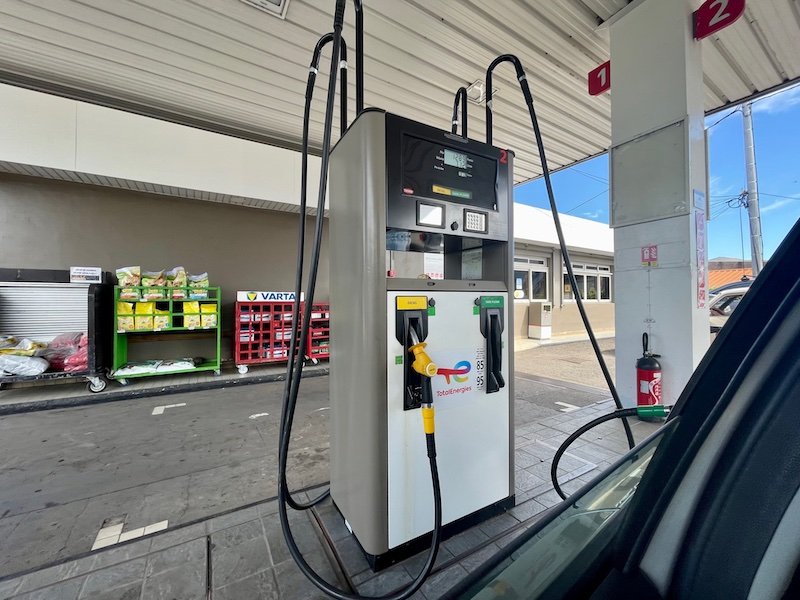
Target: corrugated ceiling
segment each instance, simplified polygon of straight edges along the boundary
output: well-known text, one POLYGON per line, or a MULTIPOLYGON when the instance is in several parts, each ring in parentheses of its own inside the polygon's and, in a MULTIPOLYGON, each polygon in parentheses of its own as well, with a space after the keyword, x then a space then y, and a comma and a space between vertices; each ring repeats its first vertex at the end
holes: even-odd
MULTIPOLYGON (((268 15, 238 0, 2 0, 0 14, 0 78, 180 121, 292 147, 299 143, 304 92, 310 51, 319 36, 330 29, 333 0, 291 0, 285 20, 268 15)), ((533 89, 553 170, 605 151, 610 140, 610 95, 591 97, 586 92, 586 72, 608 59, 608 32, 597 26, 628 4, 625 0, 365 0, 365 102, 440 127, 448 127, 454 90, 483 77, 487 64, 500 52, 514 52, 523 60, 533 89)), ((800 78, 800 0, 748 0, 746 13, 737 23, 703 43, 707 110, 711 111, 800 78)), ((517 150, 516 177, 519 182, 540 175, 527 117, 510 66, 496 73, 495 144, 517 150)), ((323 93, 319 91, 313 109, 311 132, 313 145, 320 146, 323 118, 323 93)), ((470 130, 474 138, 483 138, 483 108, 470 104, 470 130)), ((353 11, 349 7, 346 39, 353 41, 353 11)), ((354 106, 354 77, 351 70, 350 105, 354 106)))

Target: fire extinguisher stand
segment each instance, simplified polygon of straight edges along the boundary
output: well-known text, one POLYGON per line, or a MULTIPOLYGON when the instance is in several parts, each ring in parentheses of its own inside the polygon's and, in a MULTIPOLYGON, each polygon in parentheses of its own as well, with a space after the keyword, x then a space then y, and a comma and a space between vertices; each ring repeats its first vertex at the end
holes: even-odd
MULTIPOLYGON (((659 405, 663 404, 662 399, 662 368, 660 363, 657 359, 660 355, 649 353, 649 338, 646 332, 642 334, 643 356, 636 361, 637 397, 637 406, 642 406, 659 405)), ((639 416, 639 420, 652 421, 662 420, 657 418, 639 416)))

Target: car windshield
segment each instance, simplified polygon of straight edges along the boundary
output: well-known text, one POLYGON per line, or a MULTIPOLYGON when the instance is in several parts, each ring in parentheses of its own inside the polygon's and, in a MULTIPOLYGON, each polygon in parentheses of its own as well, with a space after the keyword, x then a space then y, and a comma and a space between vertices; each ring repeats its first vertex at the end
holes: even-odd
POLYGON ((560 514, 535 533, 460 597, 478 600, 498 600, 510 598, 535 598, 545 590, 583 550, 604 531, 614 516, 624 508, 635 493, 642 476, 649 464, 655 450, 663 435, 664 429, 610 472, 560 514))
POLYGON ((714 310, 720 314, 728 316, 735 310, 744 295, 735 295, 722 299, 713 306, 714 310))

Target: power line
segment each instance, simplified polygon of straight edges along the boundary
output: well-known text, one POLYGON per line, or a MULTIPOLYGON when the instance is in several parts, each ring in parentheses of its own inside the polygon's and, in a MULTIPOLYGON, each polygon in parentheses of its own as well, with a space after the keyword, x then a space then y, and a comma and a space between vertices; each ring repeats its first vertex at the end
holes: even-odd
POLYGON ((608 189, 605 190, 582 202, 570 209, 564 212, 564 214, 568 214, 600 196, 608 192, 608 189))
POLYGON ((773 194, 763 192, 759 191, 759 195, 763 195, 772 197, 788 199, 793 200, 800 200, 800 197, 796 196, 789 196, 773 194))
POLYGON ((726 115, 724 116, 708 127, 705 129, 710 129, 721 123, 723 121, 732 115, 738 112, 739 112, 739 108, 737 107, 726 115))
POLYGON ((599 182, 607 184, 609 183, 607 179, 601 177, 581 170, 574 167, 573 166, 572 170, 586 177, 599 182))

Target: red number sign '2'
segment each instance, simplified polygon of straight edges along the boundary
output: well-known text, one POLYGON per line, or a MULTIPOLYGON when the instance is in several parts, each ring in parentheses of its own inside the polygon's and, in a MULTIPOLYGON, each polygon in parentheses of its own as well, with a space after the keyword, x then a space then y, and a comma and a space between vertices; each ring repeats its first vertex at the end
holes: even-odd
POLYGON ((588 93, 593 96, 601 94, 609 90, 611 86, 610 61, 608 61, 589 72, 587 77, 588 83, 588 93))
POLYGON ((694 13, 694 37, 699 40, 709 36, 721 30, 735 22, 744 12, 745 8, 745 0, 706 0, 694 13))

